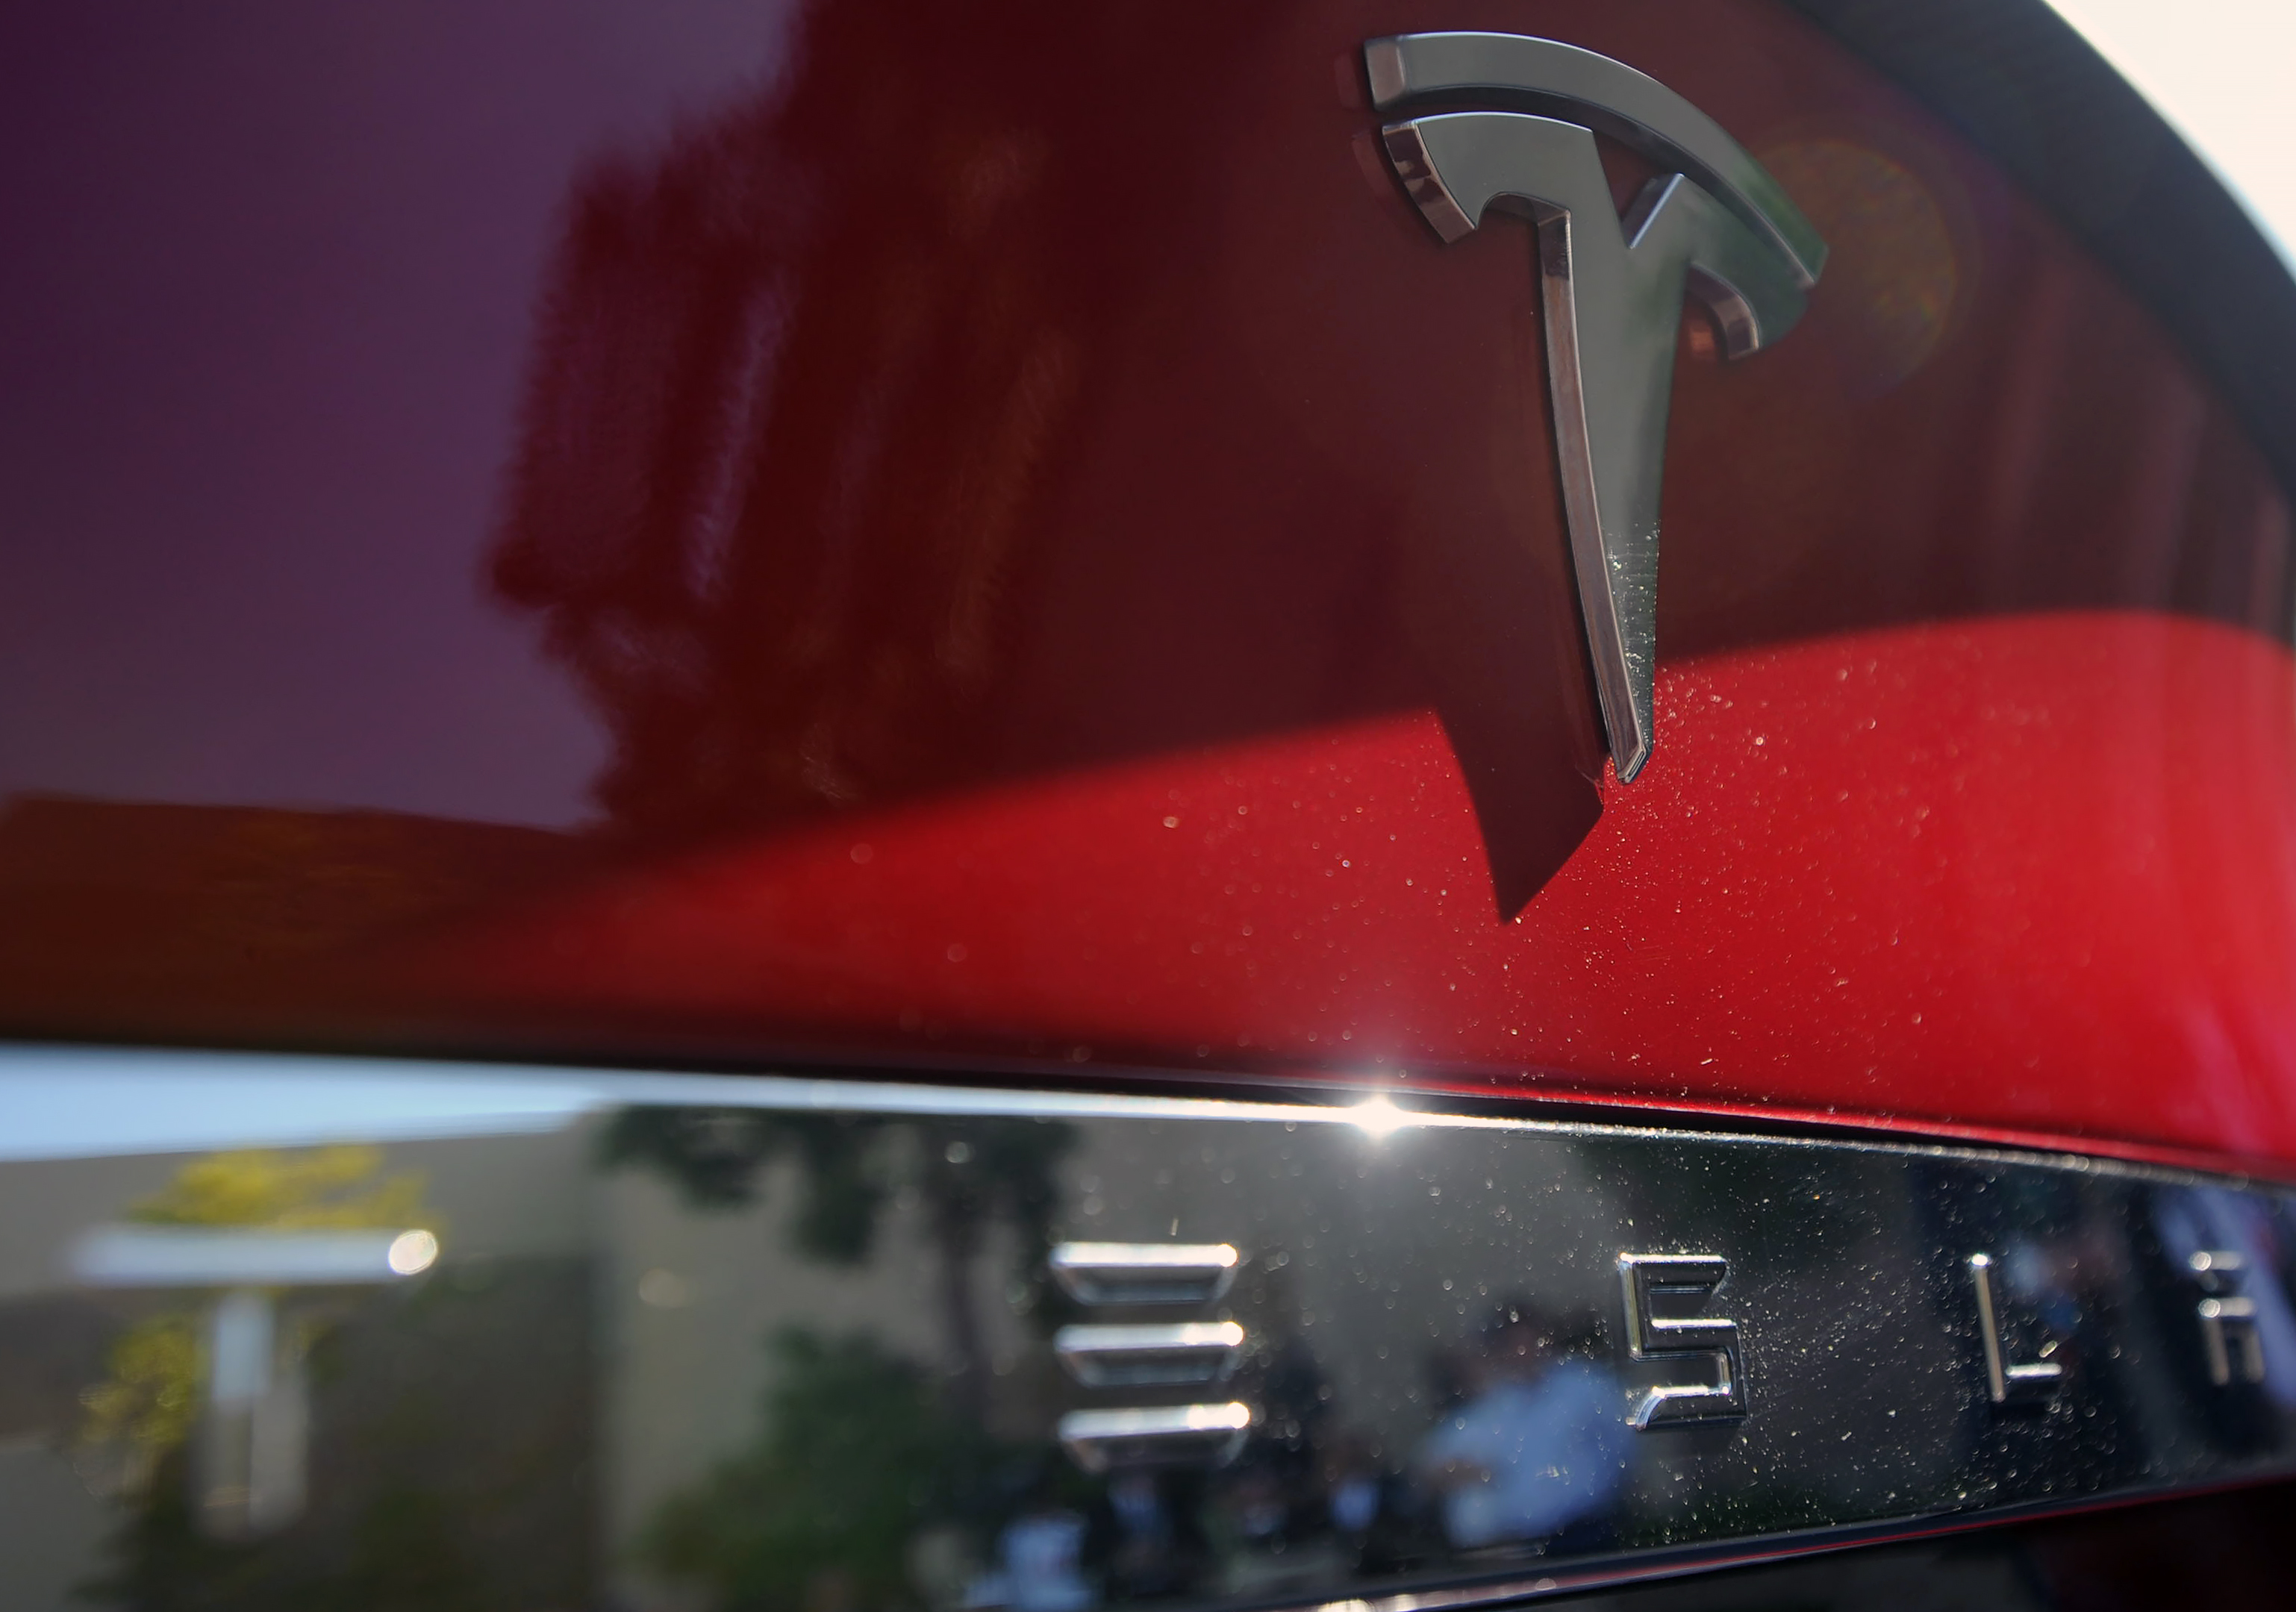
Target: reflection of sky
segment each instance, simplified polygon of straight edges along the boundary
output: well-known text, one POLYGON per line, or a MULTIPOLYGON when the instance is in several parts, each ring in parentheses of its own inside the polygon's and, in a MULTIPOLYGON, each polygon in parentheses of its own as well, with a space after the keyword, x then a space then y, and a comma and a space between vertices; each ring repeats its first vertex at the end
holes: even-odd
POLYGON ((564 675, 540 661, 529 629, 484 601, 480 569, 514 424, 539 279, 570 178, 593 156, 660 144, 677 121, 738 96, 776 60, 786 0, 668 0, 652 5, 567 4, 556 0, 396 0, 383 6, 247 0, 190 8, 154 0, 13 9, 0 65, 0 215, 14 221, 0 259, 0 796, 33 789, 178 802, 364 806, 555 826, 579 819, 604 741, 564 675))
POLYGON ((2284 258, 2296 265, 2296 98, 2289 94, 2291 63, 2296 63, 2296 10, 2284 0, 2050 0, 2055 9, 2084 34, 2210 164, 2262 225, 2284 258))
POLYGON ((502 1073, 486 1067, 250 1056, 42 1049, 0 1049, 0 1160, 100 1157, 235 1148, 545 1133, 559 1128, 604 1101, 598 1087, 502 1073))
POLYGON ((1416 1460, 1431 1472, 1458 1461, 1483 1475, 1447 1483, 1442 1502, 1446 1534, 1462 1550, 1546 1537, 1604 1511, 1626 1482, 1629 1441, 1619 1385, 1607 1370, 1582 1359, 1556 1362, 1532 1381, 1502 1380, 1439 1421, 1423 1444, 1416 1460))
MULTIPOLYGON (((1124 1114, 1350 1125, 1354 1109, 1185 1098, 919 1085, 778 1076, 701 1075, 371 1058, 0 1043, 0 1160, 548 1132, 586 1113, 623 1105, 1078 1118, 1124 1114)), ((1483 1118, 1430 1116, 1410 1123, 1472 1129, 1503 1123, 1483 1118)))

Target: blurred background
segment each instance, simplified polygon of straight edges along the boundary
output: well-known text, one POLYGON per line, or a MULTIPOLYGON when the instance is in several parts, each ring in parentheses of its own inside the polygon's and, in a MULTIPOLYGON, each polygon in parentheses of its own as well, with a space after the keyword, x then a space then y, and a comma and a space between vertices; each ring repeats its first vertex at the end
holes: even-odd
POLYGON ((2292 70, 2296 70, 2296 12, 2273 0, 2190 0, 2167 6, 2146 0, 2051 0, 2051 4, 2176 127, 2243 201, 2286 259, 2296 265, 2296 100, 2292 100, 2292 70))

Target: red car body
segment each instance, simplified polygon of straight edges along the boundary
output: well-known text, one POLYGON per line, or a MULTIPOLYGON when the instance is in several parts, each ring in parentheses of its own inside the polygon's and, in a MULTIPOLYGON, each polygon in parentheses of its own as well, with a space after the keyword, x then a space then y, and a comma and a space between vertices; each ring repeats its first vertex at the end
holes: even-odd
MULTIPOLYGON (((399 12, 53 15, 29 23, 7 162, 22 218, 0 326, 20 530, 4 559, 0 1020, 16 1040, 443 1055, 1193 1093, 1326 1086, 1833 1133, 1870 1129, 2296 1178, 2296 680, 2284 367, 2296 285, 2189 152, 2039 8, 1464 0, 1193 10, 823 0, 782 13, 399 12), (1832 250, 1800 328, 1742 364, 1685 315, 1669 422, 1654 759, 1631 784, 1607 767, 1572 590, 1528 227, 1440 242, 1387 168, 1360 65, 1365 39, 1434 28, 1541 34, 1633 63, 1708 111, 1780 177, 1832 250)), ((1604 144, 1622 201, 1650 165, 1604 144)))
MULTIPOLYGON (((466 525, 472 581, 526 618, 606 730, 595 830, 576 845, 454 854, 454 827, 327 816, 234 880, 222 820, 20 806, 7 1011, 20 1034, 834 1061, 1323 1078, 1807 1116, 2264 1160, 2296 1158, 2296 923, 2286 507, 2268 453, 2172 329, 1969 137, 1802 16, 1757 5, 1370 11, 1147 23, 1019 12, 1002 22, 840 4, 792 20, 780 77, 638 138, 606 139, 566 176, 492 530, 466 525), (1656 761, 1632 786, 1604 773, 1569 591, 1524 233, 1500 228, 1447 250, 1417 219, 1374 151, 1357 56, 1363 37, 1433 24, 1538 28, 1636 62, 1713 111, 1797 190, 1833 252, 1805 327, 1759 363, 1723 364, 1688 320, 1670 423, 1656 761)), ((148 757, 116 709, 95 713, 47 773, 28 742, 19 790, 143 767, 156 806, 187 752, 282 748, 244 724, 326 714, 330 668, 279 625, 335 609, 369 560, 313 537, 312 585, 250 577, 231 613, 193 628, 127 578, 118 607, 160 636, 244 632, 304 708, 219 710, 148 757)), ((320 189, 232 212, 226 151, 196 153, 190 252, 244 254, 226 307, 275 307, 327 209, 320 189)), ((181 508, 217 470, 160 465, 154 434, 118 415, 73 420, 58 483, 181 508)), ((439 379, 427 332, 345 374, 340 420, 280 429, 305 440, 384 425, 439 379)), ((250 377, 190 324, 174 362, 237 436, 238 477, 271 474, 250 377)), ((429 773, 418 722, 453 702, 543 705, 508 665, 438 688, 348 688, 337 703, 401 700, 415 733, 377 747, 429 773)), ((438 71, 412 25, 370 57, 367 117, 409 119, 438 71)), ((113 605, 88 551, 55 548, 19 585, 92 631, 113 605)), ((95 550, 150 577, 196 563, 166 531, 98 529, 95 550)), ((411 667, 466 601, 378 594, 411 667)), ((86 282, 20 319, 86 324, 110 288, 86 282)), ((399 248, 444 269, 488 242, 440 230, 399 248)), ((279 792, 338 812, 376 803, 313 779, 279 792)), ((366 496, 340 464, 302 500, 320 511, 366 496)), ((344 320, 383 317, 397 285, 381 272, 344 320)), ((69 724, 28 659, 19 700, 69 724)), ((155 353, 80 383, 144 387, 155 353)), ((128 644, 118 675, 158 683, 165 666, 128 644)))

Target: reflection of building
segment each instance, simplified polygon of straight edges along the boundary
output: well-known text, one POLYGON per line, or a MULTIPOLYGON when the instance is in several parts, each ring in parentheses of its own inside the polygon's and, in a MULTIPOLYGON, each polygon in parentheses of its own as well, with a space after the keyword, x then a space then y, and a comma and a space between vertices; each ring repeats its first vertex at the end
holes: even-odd
MULTIPOLYGON (((658 1176, 597 1167, 598 1124, 570 1108, 553 1120, 541 1103, 496 1122, 458 1098, 443 1116, 415 1116, 403 1129, 526 1133, 404 1140, 386 1146, 385 1173, 419 1172, 446 1233, 438 1268, 385 1294, 331 1283, 274 1297, 275 1361, 293 1328, 318 1329, 308 1386, 308 1510, 262 1542, 283 1583, 356 1557, 353 1537, 384 1517, 407 1535, 400 1548, 447 1562, 527 1563, 531 1584, 484 1583, 503 1605, 575 1605, 593 1599, 598 1574, 622 1580, 634 1605, 653 1604, 629 1552, 663 1503, 759 1436, 758 1405, 774 1365, 767 1340, 793 1323, 831 1338, 865 1333, 895 1359, 945 1362, 930 1239, 915 1201, 890 1203, 869 1264, 858 1273, 792 1252, 793 1166, 768 1169, 753 1207, 697 1212, 658 1176), (406 1523, 408 1494, 425 1495, 430 1513, 406 1523)), ((89 1234, 163 1186, 193 1154, 155 1151, 125 1158, 56 1157, 0 1161, 0 1612, 62 1607, 66 1591, 111 1570, 134 1493, 116 1452, 77 1447, 87 1388, 104 1379, 111 1351, 129 1322, 179 1305, 219 1338, 248 1332, 245 1304, 211 1303, 212 1282, 141 1288, 74 1281, 71 1263, 89 1234)), ((980 1281, 992 1420, 1017 1434, 1050 1425, 1049 1361, 1025 1356, 1028 1330, 1003 1301, 1003 1281, 980 1281)), ((212 1416, 152 1476, 157 1515, 172 1495, 215 1486, 220 1419, 212 1416)), ((991 1231, 979 1259, 983 1274, 1015 1266, 1010 1234, 991 1231)), ((261 1430, 241 1425, 233 1448, 260 1459, 261 1430)), ((240 1094, 233 1115, 261 1131, 260 1106, 240 1094)), ((275 1412, 302 1385, 272 1381, 275 1412)), ((259 1407, 236 1402, 226 1409, 253 1423, 259 1407)))
MULTIPOLYGON (((357 1560, 356 1539, 388 1537, 409 1568, 469 1559, 472 1541, 489 1541, 483 1559, 507 1605, 576 1604, 593 1569, 582 1549, 594 1509, 586 1469, 594 1460, 584 1133, 562 1125, 555 1133, 405 1141, 389 1149, 387 1168, 422 1172, 451 1232, 450 1259, 432 1278, 387 1293, 340 1285, 275 1292, 273 1360, 299 1329, 316 1342, 305 1408, 289 1382, 256 1383, 249 1368, 260 1343, 245 1304, 222 1305, 224 1355, 242 1342, 242 1361, 217 1360, 230 1411, 264 1427, 225 1428, 209 1414, 184 1446, 160 1452, 148 1475, 125 1469, 119 1451, 80 1446, 86 1390, 105 1379, 114 1346, 129 1323, 177 1308, 205 1316, 214 1308, 180 1289, 88 1287, 72 1281, 70 1256, 82 1236, 163 1187, 193 1154, 10 1158, 0 1167, 0 1609, 47 1612, 70 1605, 70 1590, 119 1572, 131 1529, 141 1550, 180 1551, 195 1517, 179 1502, 225 1480, 223 1454, 308 1484, 306 1513, 260 1546, 259 1570, 241 1598, 256 1605, 357 1560), (301 1472, 285 1446, 307 1407, 309 1461, 301 1472)), ((14 1128, 0 1147, 20 1153, 26 1137, 14 1128)))
POLYGON ((340 1298, 352 1290, 408 1280, 430 1269, 439 1249, 436 1236, 422 1228, 299 1228, 129 1224, 97 1228, 84 1235, 70 1250, 70 1272, 81 1286, 168 1294, 196 1303, 203 1312, 184 1340, 203 1347, 205 1383, 199 1403, 193 1515, 201 1529, 222 1538, 262 1537, 300 1517, 308 1497, 309 1395, 307 1341, 292 1321, 299 1299, 323 1295, 340 1298))

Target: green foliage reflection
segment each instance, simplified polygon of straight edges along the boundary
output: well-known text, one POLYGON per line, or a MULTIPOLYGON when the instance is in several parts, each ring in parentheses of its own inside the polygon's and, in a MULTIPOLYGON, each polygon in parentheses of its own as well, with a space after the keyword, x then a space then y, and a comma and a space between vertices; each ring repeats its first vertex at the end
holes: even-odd
POLYGON ((640 1559, 666 1577, 704 1588, 725 1612, 873 1612, 914 1604, 906 1564, 911 1541, 932 1524, 958 1518, 970 1496, 982 1493, 997 1452, 971 1420, 952 1412, 922 1370, 862 1334, 831 1341, 802 1330, 790 1330, 773 1340, 779 1370, 762 1407, 763 1433, 754 1444, 665 1503, 641 1542, 640 1559))

